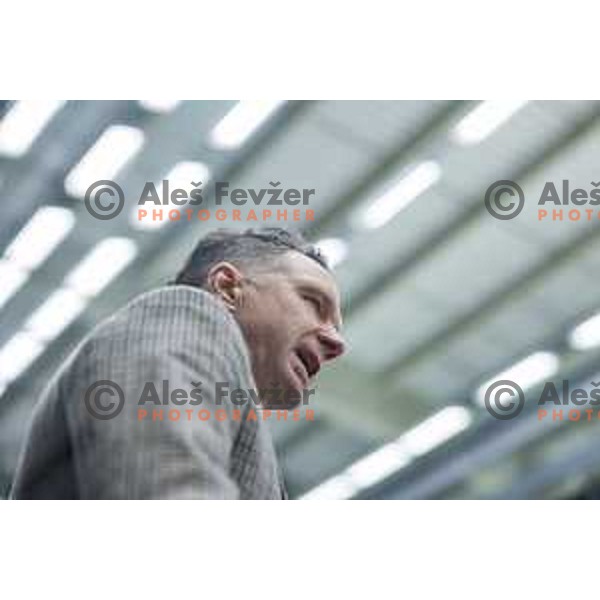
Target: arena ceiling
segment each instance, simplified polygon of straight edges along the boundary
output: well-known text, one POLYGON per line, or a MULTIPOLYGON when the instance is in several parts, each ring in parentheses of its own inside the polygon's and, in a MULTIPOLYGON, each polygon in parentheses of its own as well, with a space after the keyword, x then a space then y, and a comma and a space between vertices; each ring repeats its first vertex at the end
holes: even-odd
MULTIPOLYGON (((138 293, 168 281, 202 233, 217 226, 248 227, 248 221, 179 221, 146 228, 135 222, 133 201, 146 181, 159 181, 179 166, 179 175, 230 181, 230 188, 261 189, 281 182, 284 188, 314 189, 314 221, 286 221, 331 254, 342 292, 348 353, 338 364, 324 371, 318 386, 314 422, 270 422, 291 497, 453 498, 504 497, 565 497, 596 480, 600 471, 592 457, 600 440, 598 422, 539 421, 534 400, 540 381, 551 378, 593 388, 600 354, 593 337, 593 321, 584 332, 579 326, 600 310, 598 208, 581 207, 578 221, 568 213, 576 204, 547 207, 564 210, 562 218, 540 217, 537 199, 548 180, 591 191, 599 180, 600 103, 589 101, 474 102, 470 101, 341 101, 265 103, 226 101, 74 102, 50 104, 2 103, 0 111, 0 252, 0 482, 7 492, 35 401, 57 366, 95 324, 138 293), (482 404, 478 389, 516 364, 527 383, 527 404, 519 420, 492 419, 482 404), (105 221, 92 218, 82 197, 93 173, 94 179, 115 179, 129 201, 119 216, 105 221), (487 189, 496 181, 516 181, 527 199, 520 214, 511 220, 494 218, 484 204, 487 189), (80 261, 95 259, 113 268, 86 277, 75 270, 80 261), (103 144, 110 149, 94 170, 90 152, 103 144)), ((216 211, 216 198, 208 196, 203 206, 216 211)))

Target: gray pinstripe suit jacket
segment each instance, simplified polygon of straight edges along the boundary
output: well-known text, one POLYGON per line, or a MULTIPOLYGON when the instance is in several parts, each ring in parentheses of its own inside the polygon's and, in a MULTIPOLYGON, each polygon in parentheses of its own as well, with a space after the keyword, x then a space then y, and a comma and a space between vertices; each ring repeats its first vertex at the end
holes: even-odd
MULTIPOLYGON (((285 493, 281 485, 274 451, 266 423, 243 418, 254 405, 233 406, 229 400, 215 407, 214 382, 228 382, 231 388, 255 388, 246 344, 237 323, 217 298, 204 291, 186 286, 173 286, 156 290, 140 296, 97 327, 82 343, 61 369, 38 404, 13 485, 12 498, 148 499, 153 498, 193 499, 202 498, 281 499, 285 493), (87 389, 97 380, 111 380, 123 390, 124 402, 121 412, 111 419, 101 420, 93 417, 84 400, 87 389), (153 382, 160 394, 163 380, 168 380, 170 390, 178 388, 189 391, 202 380, 202 404, 198 406, 138 406, 138 400, 146 382, 153 382), (163 409, 165 420, 138 419, 138 408, 163 409), (167 411, 175 408, 193 410, 193 420, 167 418, 167 411), (200 420, 196 415, 201 408, 211 411, 210 420, 200 420), (227 418, 219 421, 213 417, 216 409, 227 410, 227 418)), ((105 396, 98 404, 106 406, 109 397, 105 396)))

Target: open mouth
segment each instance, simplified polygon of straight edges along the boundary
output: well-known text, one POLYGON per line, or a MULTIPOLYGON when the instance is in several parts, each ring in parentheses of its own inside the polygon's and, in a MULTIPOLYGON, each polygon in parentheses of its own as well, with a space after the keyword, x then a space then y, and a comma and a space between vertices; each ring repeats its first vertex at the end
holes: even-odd
POLYGON ((305 385, 320 371, 320 361, 318 356, 308 348, 303 346, 295 349, 295 354, 299 360, 299 361, 304 369, 297 369, 296 372, 302 370, 305 372, 301 375, 305 385))

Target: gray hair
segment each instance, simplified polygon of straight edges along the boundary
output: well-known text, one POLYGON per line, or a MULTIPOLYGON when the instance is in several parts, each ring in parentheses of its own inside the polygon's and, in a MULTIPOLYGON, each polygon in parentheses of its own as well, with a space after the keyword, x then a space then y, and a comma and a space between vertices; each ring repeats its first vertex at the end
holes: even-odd
POLYGON ((250 265, 256 262, 272 259, 290 251, 296 251, 312 259, 325 269, 329 270, 326 260, 320 251, 314 246, 306 241, 300 234, 290 232, 280 228, 262 228, 260 229, 249 229, 242 232, 223 229, 211 233, 200 240, 183 268, 177 275, 174 283, 204 287, 209 271, 214 264, 224 261, 237 265, 250 265))

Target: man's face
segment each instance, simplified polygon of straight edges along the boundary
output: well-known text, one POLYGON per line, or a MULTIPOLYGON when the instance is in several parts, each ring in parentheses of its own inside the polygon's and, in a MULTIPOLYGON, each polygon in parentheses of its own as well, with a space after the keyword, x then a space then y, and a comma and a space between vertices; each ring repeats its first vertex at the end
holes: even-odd
MULTIPOLYGON (((258 389, 274 389, 300 392, 310 387, 323 364, 340 356, 344 350, 344 343, 340 333, 341 321, 339 292, 332 276, 314 260, 298 252, 291 251, 278 257, 270 270, 260 270, 244 275, 241 300, 235 314, 249 346, 254 376, 258 389)), ((293 393, 296 399, 289 404, 297 404, 301 397, 293 393)))

